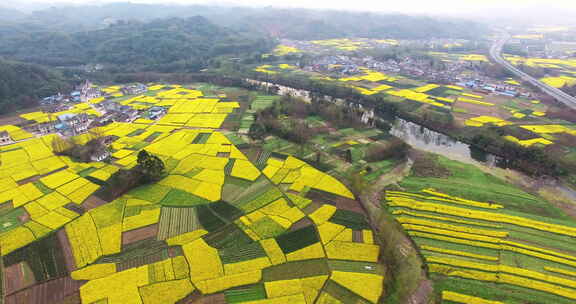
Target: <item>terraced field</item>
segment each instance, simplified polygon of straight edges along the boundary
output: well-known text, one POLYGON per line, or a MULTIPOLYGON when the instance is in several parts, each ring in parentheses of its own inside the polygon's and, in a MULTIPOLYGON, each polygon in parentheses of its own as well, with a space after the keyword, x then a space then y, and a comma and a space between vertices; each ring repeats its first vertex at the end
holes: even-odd
MULTIPOLYGON (((379 262, 379 247, 363 213, 345 210, 347 205, 358 209, 354 196, 341 182, 293 156, 275 153, 261 156, 257 164, 253 163, 230 141, 238 139, 215 130, 238 108, 236 102, 203 97, 201 91, 159 85, 156 94, 130 97, 120 102, 132 106, 166 106, 169 113, 158 121, 139 120, 134 123, 113 123, 98 129, 96 133, 115 139, 110 145, 112 161, 83 163, 54 153, 52 144, 57 135, 34 138, 0 148, 0 188, 2 229, 0 233, 0 250, 4 263, 4 280, 11 282, 4 294, 8 303, 192 303, 205 300, 220 303, 376 303, 384 293, 384 268, 379 262), (112 201, 106 201, 102 194, 103 187, 113 182, 116 171, 137 165, 137 153, 143 149, 161 158, 166 165, 167 175, 157 183, 140 186, 112 201), (47 289, 53 291, 48 299, 43 297, 47 289), (62 288, 53 289, 54 284, 61 284, 62 288)), ((89 142, 91 134, 76 137, 77 142, 89 142)), ((91 105, 105 100, 93 100, 91 105)))
POLYGON ((453 164, 448 166, 453 176, 445 178, 434 178, 410 177, 401 183, 404 191, 385 191, 385 205, 416 244, 427 265, 428 271, 435 282, 438 299, 445 303, 573 303, 576 299, 576 243, 574 239, 576 232, 576 224, 561 214, 546 202, 506 184, 491 176, 484 174, 471 166, 453 164))

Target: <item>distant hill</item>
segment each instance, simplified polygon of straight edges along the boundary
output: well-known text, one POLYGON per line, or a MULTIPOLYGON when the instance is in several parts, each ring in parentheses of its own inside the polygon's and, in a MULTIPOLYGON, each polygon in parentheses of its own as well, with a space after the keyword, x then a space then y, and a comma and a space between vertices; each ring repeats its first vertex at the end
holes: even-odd
POLYGON ((308 40, 353 37, 410 39, 439 38, 479 38, 488 31, 478 23, 467 21, 387 14, 291 9, 209 6, 193 5, 189 6, 121 3, 101 5, 52 7, 34 12, 20 21, 8 21, 0 18, 0 56, 16 60, 54 66, 76 66, 88 63, 99 63, 108 64, 127 72, 148 71, 171 72, 187 72, 202 70, 212 58, 222 55, 230 55, 236 57, 249 57, 254 54, 268 52, 273 48, 277 38, 308 40))
POLYGON ((8 113, 20 109, 28 107, 35 106, 39 98, 55 94, 59 92, 64 92, 70 89, 70 85, 61 74, 37 65, 8 61, 0 59, 0 114, 8 113))
POLYGON ((221 64, 222 60, 215 60, 220 56, 237 57, 248 61, 272 50, 280 38, 307 40, 353 37, 412 39, 435 38, 478 38, 488 31, 480 24, 468 21, 386 14, 293 9, 235 7, 192 5, 187 6, 148 4, 113 3, 101 5, 52 7, 26 14, 14 10, 0 8, 0 56, 8 60, 38 64, 46 67, 4 61, 0 61, 0 112, 32 105, 35 98, 53 93, 66 84, 64 78, 58 73, 51 71, 49 67, 66 68, 67 75, 83 73, 78 67, 91 63, 103 64, 106 68, 102 76, 112 80, 115 74, 144 72, 181 73, 198 72, 213 63, 221 64))
POLYGON ((55 66, 70 66, 96 62, 114 65, 121 69, 136 70, 144 69, 169 72, 177 70, 196 71, 205 67, 208 60, 218 55, 235 55, 254 52, 265 52, 273 48, 274 42, 263 34, 255 32, 249 33, 228 29, 214 24, 203 17, 155 19, 147 22, 122 20, 102 29, 74 32, 34 30, 30 32, 20 30, 0 31, 0 55, 17 60, 55 66))
POLYGON ((272 9, 265 12, 257 12, 253 16, 243 19, 240 24, 248 29, 265 31, 278 37, 302 40, 325 39, 348 37, 377 38, 414 39, 439 38, 452 38, 471 39, 480 37, 489 31, 483 24, 457 19, 441 19, 426 17, 390 14, 348 12, 307 10, 303 9, 272 9))
POLYGON ((237 29, 241 28, 275 35, 280 38, 307 39, 317 39, 347 37, 406 38, 406 39, 431 37, 446 38, 470 38, 486 32, 487 28, 479 23, 447 18, 435 18, 394 14, 303 9, 291 9, 196 5, 140 4, 119 2, 100 5, 72 6, 62 6, 36 11, 29 17, 29 22, 44 24, 48 29, 67 32, 82 31, 101 28, 110 20, 134 20, 146 22, 156 19, 171 18, 186 18, 196 16, 202 16, 219 26, 237 29))

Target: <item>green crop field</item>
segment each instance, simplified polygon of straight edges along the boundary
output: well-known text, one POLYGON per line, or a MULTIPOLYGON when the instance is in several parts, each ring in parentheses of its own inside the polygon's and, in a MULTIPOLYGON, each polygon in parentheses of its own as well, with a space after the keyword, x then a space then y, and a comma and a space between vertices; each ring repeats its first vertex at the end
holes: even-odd
POLYGON ((576 285, 571 274, 576 274, 575 242, 576 226, 562 211, 545 201, 480 170, 474 166, 452 161, 442 157, 432 158, 436 165, 446 170, 443 176, 424 176, 417 162, 412 174, 401 182, 402 191, 387 191, 384 204, 416 244, 427 265, 435 285, 435 292, 438 299, 450 296, 442 292, 453 292, 466 296, 472 296, 503 303, 572 303, 576 297, 573 291, 576 285))

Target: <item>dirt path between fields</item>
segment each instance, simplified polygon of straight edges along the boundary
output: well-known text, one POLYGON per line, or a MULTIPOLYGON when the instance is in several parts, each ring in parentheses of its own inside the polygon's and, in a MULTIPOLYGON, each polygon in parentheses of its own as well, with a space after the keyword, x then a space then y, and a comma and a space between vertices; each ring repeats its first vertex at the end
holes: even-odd
POLYGON ((420 280, 420 284, 416 290, 410 297, 408 303, 409 304, 425 304, 429 303, 429 298, 433 291, 433 285, 431 280, 426 279, 421 281, 420 280))
POLYGON ((395 289, 396 298, 400 303, 413 304, 427 304, 430 296, 433 290, 431 281, 427 279, 425 274, 418 265, 415 266, 414 260, 418 261, 416 264, 422 264, 413 243, 382 208, 381 202, 384 190, 386 186, 400 182, 403 178, 409 175, 413 164, 413 159, 410 159, 397 166, 389 172, 381 176, 359 199, 367 212, 374 230, 377 234, 383 249, 383 256, 384 262, 387 266, 390 277, 394 278, 394 281, 386 282, 386 290, 395 289), (411 281, 411 286, 399 286, 404 284, 407 276, 418 281, 411 281))
POLYGON ((380 176, 378 179, 370 188, 365 194, 360 197, 363 203, 365 202, 369 203, 372 207, 380 208, 380 203, 382 196, 384 188, 389 185, 397 183, 409 174, 413 164, 413 160, 409 159, 394 168, 389 172, 380 176))

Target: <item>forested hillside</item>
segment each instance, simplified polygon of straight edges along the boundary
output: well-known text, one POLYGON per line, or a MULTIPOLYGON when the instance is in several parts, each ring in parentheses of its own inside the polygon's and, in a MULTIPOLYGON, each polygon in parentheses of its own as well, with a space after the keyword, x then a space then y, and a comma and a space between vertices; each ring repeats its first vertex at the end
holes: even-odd
POLYGON ((266 31, 278 37, 301 40, 329 39, 347 37, 378 38, 413 39, 436 38, 467 38, 478 37, 486 32, 486 28, 482 25, 473 22, 458 20, 452 20, 448 18, 438 19, 426 17, 391 14, 306 10, 302 9, 294 10, 269 10, 264 14, 258 11, 253 13, 252 17, 247 18, 242 21, 243 26, 255 30, 266 31))
MULTIPOLYGON (((196 16, 202 16, 219 26, 237 29, 241 28, 276 35, 276 38, 315 39, 339 38, 345 36, 391 38, 427 38, 438 37, 443 38, 474 37, 485 32, 486 28, 478 23, 448 18, 435 18, 387 13, 369 13, 369 8, 363 13, 326 10, 263 8, 196 5, 171 5, 123 3, 119 2, 100 5, 73 6, 65 7, 60 6, 34 12, 26 19, 26 23, 42 24, 51 31, 77 32, 104 28, 112 22, 120 20, 135 20, 146 22, 156 19, 171 18, 186 18, 196 16)), ((6 20, 0 18, 0 23, 6 20)))
POLYGON ((19 17, 15 20, 0 19, 0 55, 19 60, 57 66, 79 65, 88 62, 108 63, 139 70, 143 64, 150 70, 197 70, 204 67, 207 59, 224 54, 236 56, 254 52, 266 52, 272 47, 273 39, 285 38, 303 40, 327 39, 350 37, 410 39, 435 38, 468 38, 481 36, 487 29, 479 23, 445 18, 440 19, 392 14, 368 13, 291 9, 234 7, 155 5, 123 3, 70 7, 56 7, 35 12, 24 18, 19 17))
POLYGON ((411 39, 439 37, 444 38, 463 38, 484 33, 485 28, 477 23, 446 19, 385 14, 292 9, 206 6, 194 5, 185 6, 119 3, 98 5, 72 6, 57 6, 27 14, 0 7, 0 57, 11 61, 35 64, 46 67, 2 62, 2 68, 7 71, 0 76, 0 101, 3 112, 34 104, 34 98, 54 93, 64 84, 64 78, 47 70, 56 68, 66 76, 66 81, 74 81, 83 78, 108 81, 122 79, 126 75, 141 75, 145 72, 170 74, 179 73, 193 73, 236 57, 243 63, 271 51, 282 38, 308 40, 353 37, 411 39), (88 64, 97 64, 105 68, 99 72, 84 76, 84 67, 88 64), (220 60, 222 56, 227 56, 226 60, 220 60))
POLYGON ((0 59, 0 114, 4 114, 19 109, 36 105, 38 98, 48 96, 64 90, 69 89, 69 84, 60 74, 37 65, 15 62, 11 62, 0 59))
POLYGON ((4 31, 0 36, 0 55, 23 61, 55 66, 68 66, 95 63, 112 64, 128 70, 140 70, 144 69, 161 71, 190 70, 194 71, 205 67, 207 60, 218 55, 236 55, 244 53, 269 51, 274 45, 272 40, 259 33, 244 33, 223 28, 213 24, 203 17, 197 16, 184 19, 179 18, 159 19, 148 22, 130 21, 118 22, 104 29, 68 33, 60 31, 42 31, 13 33, 4 31))

